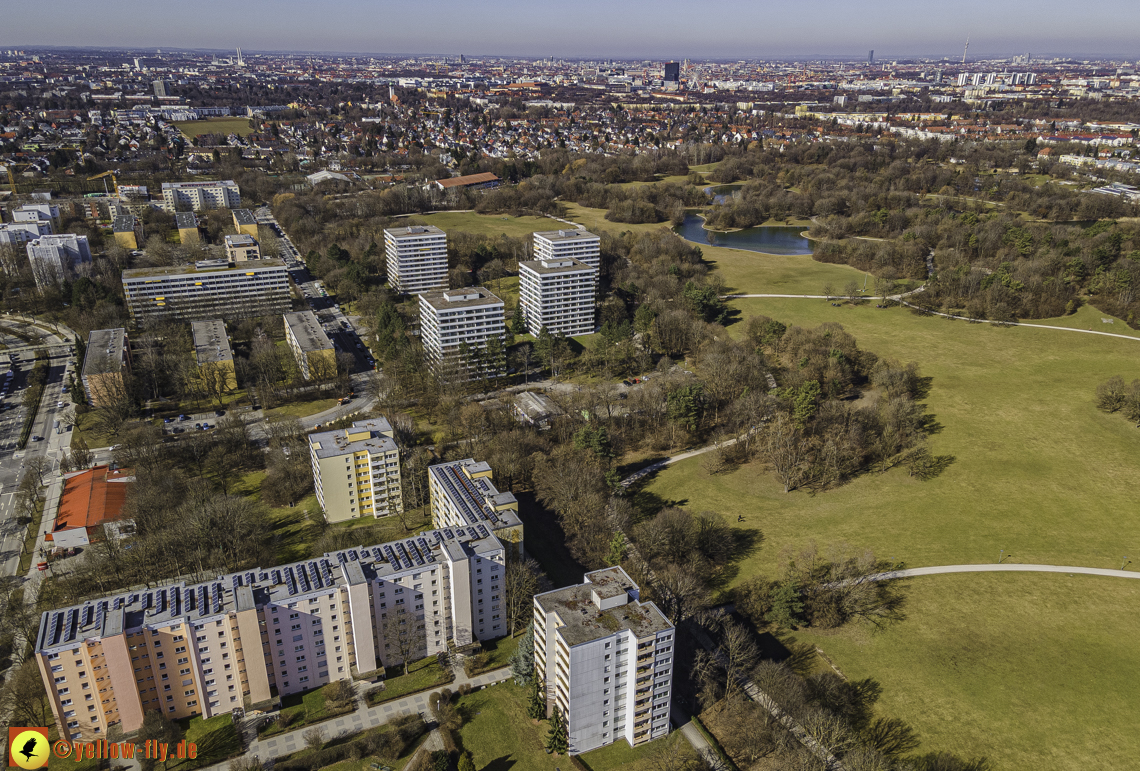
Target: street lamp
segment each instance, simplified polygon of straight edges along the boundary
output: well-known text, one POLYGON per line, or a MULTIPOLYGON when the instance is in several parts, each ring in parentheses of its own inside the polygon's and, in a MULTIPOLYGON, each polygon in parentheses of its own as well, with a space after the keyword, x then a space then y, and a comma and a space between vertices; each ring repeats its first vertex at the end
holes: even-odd
POLYGON ((1123 558, 1121 570, 1124 571, 1125 567, 1129 560, 1128 559, 1127 555, 1124 555, 1123 558))
POLYGON ((1004 553, 1004 549, 1001 549, 999 553, 999 557, 998 564, 1001 564, 1002 562, 1003 557, 1004 553))

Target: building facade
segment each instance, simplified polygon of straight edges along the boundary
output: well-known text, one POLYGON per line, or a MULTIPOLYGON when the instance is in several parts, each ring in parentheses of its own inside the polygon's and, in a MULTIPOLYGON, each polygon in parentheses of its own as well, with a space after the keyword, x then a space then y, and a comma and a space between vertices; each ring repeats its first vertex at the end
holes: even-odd
POLYGON ((130 734, 141 726, 144 712, 155 709, 171 719, 229 714, 234 708, 268 704, 270 700, 447 650, 449 642, 493 639, 507 633, 501 601, 506 550, 485 526, 430 531, 389 543, 328 553, 322 557, 268 569, 254 568, 197 584, 176 583, 151 590, 140 589, 43 613, 34 652, 61 735, 77 740, 104 738, 113 725, 130 734))
POLYGON ((144 229, 140 220, 131 213, 115 215, 112 222, 112 231, 116 243, 124 249, 135 250, 139 249, 140 244, 144 243, 145 237, 144 229))
POLYGON ((316 496, 329 523, 369 516, 378 518, 403 512, 402 487, 399 452, 390 423, 383 417, 354 422, 351 428, 312 434, 308 436, 316 496))
POLYGON ((233 354, 224 323, 221 319, 212 319, 191 322, 192 343, 194 348, 196 367, 195 379, 208 397, 237 390, 237 383, 233 354))
POLYGON ((133 321, 137 324, 151 318, 172 318, 191 321, 216 318, 233 319, 284 314, 291 308, 287 271, 283 262, 276 260, 261 260, 254 264, 245 263, 237 267, 224 260, 205 260, 190 266, 132 269, 123 271, 124 295, 133 321))
POLYGON ((595 303, 595 289, 597 285, 597 269, 573 258, 526 261, 519 263, 520 302, 529 333, 536 336, 545 328, 548 332, 571 336, 590 334, 594 332, 595 303))
POLYGON ((567 723, 568 748, 571 753, 581 753, 624 739, 633 747, 668 734, 675 651, 675 628, 652 602, 640 603, 638 587, 620 567, 611 567, 585 574, 583 583, 534 596, 534 630, 536 675, 545 687, 549 712, 559 708, 567 723))
POLYGON ((458 290, 426 292, 419 296, 421 338, 430 367, 439 375, 458 380, 475 380, 502 376, 506 372, 505 353, 501 343, 506 331, 503 301, 482 287, 469 287, 458 290))
POLYGON ((179 212, 175 214, 175 220, 181 244, 186 245, 201 243, 201 235, 198 226, 197 217, 191 212, 179 212))
POLYGON ((162 208, 166 211, 172 213, 179 211, 199 211, 222 208, 235 209, 241 206, 240 190, 237 184, 231 180, 218 181, 162 183, 162 208))
POLYGON ((312 310, 284 313, 285 337, 304 379, 325 380, 335 376, 337 372, 335 349, 312 310))
POLYGON ((91 263, 92 257, 87 237, 68 233, 45 235, 27 243, 26 248, 37 287, 42 289, 48 286, 61 284, 64 280, 74 277, 77 266, 91 263))
POLYGON ((88 401, 92 405, 98 407, 118 402, 127 395, 127 377, 130 367, 129 342, 126 330, 122 328, 94 330, 89 333, 81 377, 88 401))
POLYGON ((235 230, 239 234, 247 235, 255 239, 259 237, 258 223, 254 214, 249 209, 234 209, 232 212, 235 230))
POLYGON ((536 260, 559 260, 572 258, 584 263, 595 269, 600 269, 600 237, 586 230, 576 229, 533 233, 534 255, 536 260))
POLYGON ((22 222, 0 223, 0 246, 17 246, 52 233, 51 222, 33 221, 31 222, 22 222))
POLYGON ((246 234, 232 234, 224 236, 225 247, 227 259, 231 262, 243 262, 253 260, 259 260, 261 256, 260 246, 256 239, 246 234))
POLYGON ((389 285, 398 293, 417 294, 424 292, 448 288, 447 249, 447 237, 445 231, 433 226, 413 226, 404 228, 384 229, 387 269, 389 285))
POLYGON ((524 555, 524 537, 523 526, 518 515, 518 501, 511 492, 499 492, 494 484, 492 470, 487 463, 468 459, 438 464, 428 467, 429 492, 433 526, 438 528, 487 527, 519 557, 524 555))

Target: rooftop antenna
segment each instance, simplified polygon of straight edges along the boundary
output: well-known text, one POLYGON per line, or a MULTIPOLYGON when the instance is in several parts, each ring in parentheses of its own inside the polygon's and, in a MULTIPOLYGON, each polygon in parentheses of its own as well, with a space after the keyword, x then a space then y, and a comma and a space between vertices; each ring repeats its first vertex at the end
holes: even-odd
POLYGON ((968 35, 965 45, 963 53, 962 62, 963 66, 966 62, 966 55, 968 50, 969 42, 969 37, 968 35))

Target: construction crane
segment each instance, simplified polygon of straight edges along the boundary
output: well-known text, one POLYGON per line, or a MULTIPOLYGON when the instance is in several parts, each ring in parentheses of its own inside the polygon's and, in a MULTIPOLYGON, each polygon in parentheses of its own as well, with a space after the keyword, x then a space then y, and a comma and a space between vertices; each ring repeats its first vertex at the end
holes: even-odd
MULTIPOLYGON (((88 181, 92 181, 110 176, 111 176, 114 184, 115 197, 119 197, 119 188, 117 180, 118 172, 117 170, 110 170, 112 171, 107 171, 100 174, 88 177, 88 181)), ((110 193, 106 186, 106 182, 104 181, 105 192, 110 196, 110 193)))
POLYGON ((34 166, 34 164, 28 163, 9 163, 5 162, 5 167, 11 189, 12 195, 17 195, 18 192, 15 179, 14 170, 22 168, 29 168, 34 166))

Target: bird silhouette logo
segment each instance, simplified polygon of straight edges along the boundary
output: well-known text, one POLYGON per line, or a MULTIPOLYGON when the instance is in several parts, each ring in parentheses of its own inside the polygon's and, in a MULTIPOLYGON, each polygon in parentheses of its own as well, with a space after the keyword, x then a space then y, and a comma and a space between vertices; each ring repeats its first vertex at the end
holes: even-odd
POLYGON ((46 766, 50 755, 47 729, 35 727, 9 728, 9 765, 29 771, 42 768, 46 766))

